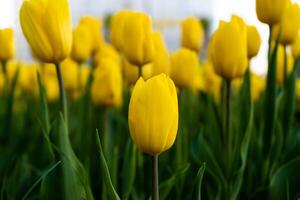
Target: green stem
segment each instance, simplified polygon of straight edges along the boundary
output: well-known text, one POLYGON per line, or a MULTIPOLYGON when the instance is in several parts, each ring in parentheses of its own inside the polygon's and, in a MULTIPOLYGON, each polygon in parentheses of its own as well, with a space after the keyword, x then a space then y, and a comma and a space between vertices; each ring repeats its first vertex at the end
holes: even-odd
POLYGON ((272 50, 272 46, 271 48, 272 42, 272 36, 273 34, 272 27, 270 24, 269 29, 269 38, 268 42, 269 46, 268 51, 268 59, 270 63, 270 61, 272 50))
POLYGON ((152 171, 153 169, 152 178, 152 200, 159 200, 159 189, 158 172, 158 155, 154 155, 153 157, 152 155, 152 171))
POLYGON ((67 105, 66 94, 64 89, 64 85, 62 75, 60 68, 60 65, 59 64, 55 64, 58 81, 60 94, 60 110, 62 113, 65 120, 66 124, 68 124, 67 105))
POLYGON ((231 82, 230 80, 226 80, 226 85, 225 102, 225 139, 226 140, 225 142, 227 146, 227 159, 228 164, 227 173, 228 178, 230 173, 231 163, 232 141, 232 137, 230 129, 231 128, 230 125, 231 111, 230 113, 231 107, 230 101, 231 91, 231 82))
POLYGON ((138 66, 138 78, 142 77, 142 66, 138 66))

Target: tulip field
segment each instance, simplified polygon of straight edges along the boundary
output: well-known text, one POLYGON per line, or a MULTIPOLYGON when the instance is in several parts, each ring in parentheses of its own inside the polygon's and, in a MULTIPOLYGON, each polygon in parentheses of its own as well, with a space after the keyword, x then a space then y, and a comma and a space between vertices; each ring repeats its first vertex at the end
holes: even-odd
POLYGON ((0 200, 92 200, 96 199, 111 200, 165 200, 226 200, 249 199, 292 200, 300 198, 300 79, 299 75, 300 59, 300 5, 289 0, 256 0, 256 14, 259 21, 269 28, 269 39, 267 57, 267 74, 263 76, 255 73, 250 67, 250 62, 259 52, 262 40, 257 28, 235 14, 228 21, 220 20, 216 30, 210 35, 203 21, 191 15, 179 22, 181 47, 174 51, 167 48, 163 34, 155 29, 150 15, 132 10, 119 10, 109 18, 105 32, 108 37, 104 37, 104 24, 99 17, 82 16, 77 24, 73 24, 68 0, 24 0, 19 11, 20 26, 35 61, 30 63, 16 57, 16 43, 14 30, 10 28, 0 30, 0 200))

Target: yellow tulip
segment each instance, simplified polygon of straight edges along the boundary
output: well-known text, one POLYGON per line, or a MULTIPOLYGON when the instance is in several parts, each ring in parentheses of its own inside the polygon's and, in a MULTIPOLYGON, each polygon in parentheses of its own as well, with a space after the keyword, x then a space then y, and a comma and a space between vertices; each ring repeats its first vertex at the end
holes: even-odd
POLYGON ((253 101, 255 101, 259 100, 265 88, 265 80, 263 78, 252 73, 251 76, 251 97, 253 101))
POLYGON ((131 63, 140 67, 152 61, 154 52, 154 47, 152 39, 152 30, 150 17, 142 13, 137 12, 133 12, 133 13, 127 16, 125 20, 123 35, 124 38, 122 51, 127 59, 131 63))
POLYGON ((72 59, 68 58, 61 63, 61 71, 64 82, 64 84, 65 88, 68 93, 71 93, 78 89, 79 81, 78 77, 79 73, 79 68, 78 64, 74 61, 72 59))
MULTIPOLYGON (((279 85, 282 85, 284 81, 284 47, 281 45, 279 45, 278 48, 277 56, 277 60, 276 67, 277 65, 276 74, 276 80, 279 85)), ((294 62, 292 54, 291 55, 288 51, 287 54, 287 75, 292 71, 294 62)))
POLYGON ((294 42, 292 46, 292 52, 294 59, 297 59, 300 55, 300 35, 298 35, 294 42))
POLYGON ((73 60, 77 61, 79 63, 85 62, 90 56, 91 55, 92 45, 93 45, 92 42, 90 35, 90 31, 86 26, 78 25, 73 31, 73 40, 71 56, 73 60))
POLYGON ((94 105, 99 106, 107 106, 118 107, 122 105, 122 80, 121 71, 118 65, 114 60, 108 58, 101 60, 100 66, 97 67, 94 72, 94 80, 91 87, 91 98, 94 105))
MULTIPOLYGON (((126 60, 124 60, 123 73, 124 77, 128 84, 135 84, 139 77, 139 71, 138 67, 132 64, 126 60)), ((149 79, 152 75, 153 70, 153 66, 152 63, 151 63, 144 65, 142 68, 142 76, 145 80, 149 79)))
POLYGON ((12 29, 8 28, 4 29, 0 29, 0 59, 1 61, 5 61, 9 60, 13 58, 15 54, 15 46, 14 33, 12 29))
POLYGON ((296 3, 292 4, 288 4, 282 16, 280 23, 273 27, 273 39, 277 39, 279 32, 280 31, 281 31, 281 35, 280 42, 285 45, 287 45, 292 44, 297 37, 300 29, 300 6, 296 3))
POLYGON ((160 33, 158 32, 153 32, 152 35, 154 47, 154 52, 152 64, 153 65, 152 76, 159 75, 160 73, 164 73, 167 75, 171 74, 170 73, 170 60, 168 51, 166 47, 163 39, 160 33))
POLYGON ((191 49, 197 52, 198 52, 203 45, 203 44, 205 33, 203 29, 203 26, 201 22, 198 18, 194 17, 189 17, 187 18, 181 22, 181 46, 184 47, 191 49))
POLYGON ((262 22, 270 25, 274 25, 280 22, 283 12, 288 1, 291 1, 289 0, 256 0, 256 11, 258 19, 262 22))
POLYGON ((222 82, 222 78, 215 73, 212 64, 208 61, 204 63, 202 69, 202 78, 204 82, 204 91, 211 95, 217 103, 218 102, 220 101, 221 91, 222 82))
POLYGON ((102 34, 102 27, 101 20, 90 16, 84 16, 86 17, 82 17, 79 22, 79 25, 83 25, 88 27, 90 31, 90 35, 92 42, 92 52, 96 52, 101 47, 104 42, 104 40, 102 34))
POLYGON ((70 54, 72 45, 72 32, 71 17, 68 2, 68 0, 24 0, 20 12, 20 20, 22 29, 25 36, 30 45, 34 55, 42 61, 46 62, 55 63, 59 63, 63 60, 70 54))
POLYGON ((48 102, 56 102, 59 98, 59 87, 57 81, 57 79, 50 77, 44 77, 44 85, 46 93, 46 95, 48 102))
POLYGON ((89 66, 85 65, 83 66, 82 66, 80 70, 81 70, 81 86, 83 90, 86 86, 90 76, 91 70, 91 68, 89 66))
POLYGON ((122 10, 113 15, 111 19, 110 30, 110 40, 111 42, 118 51, 120 51, 122 50, 123 42, 123 33, 125 21, 128 15, 129 16, 134 11, 122 10))
POLYGON ((197 84, 197 75, 199 75, 199 69, 200 65, 199 60, 197 53, 189 49, 185 48, 182 48, 178 50, 173 54, 171 54, 171 72, 170 76, 177 86, 187 88, 194 89, 197 84))
POLYGON ((108 44, 104 44, 94 55, 93 58, 94 66, 98 66, 102 59, 109 58, 113 59, 121 65, 121 61, 119 53, 116 50, 112 45, 108 44))
POLYGON ((17 70, 19 67, 21 71, 20 65, 21 64, 17 62, 12 60, 13 61, 9 61, 7 64, 6 69, 7 76, 7 80, 9 84, 13 84, 12 83, 16 75, 17 70))
POLYGON ((145 82, 142 77, 138 80, 133 90, 131 99, 130 100, 128 117, 130 133, 133 141, 141 151, 151 155, 157 155, 169 149, 173 144, 176 138, 178 126, 178 107, 176 87, 171 79, 164 74, 156 75, 145 82))
POLYGON ((25 93, 32 95, 35 97, 37 97, 39 93, 39 87, 38 83, 37 74, 39 70, 39 65, 37 64, 30 64, 32 65, 28 65, 22 66, 22 68, 19 73, 19 80, 21 88, 25 93))
POLYGON ((213 35, 210 42, 209 47, 209 56, 211 60, 214 67, 216 73, 225 79, 230 80, 235 78, 242 77, 247 67, 248 60, 247 55, 247 31, 246 26, 242 19, 236 16, 233 16, 230 22, 221 21, 218 28, 213 35))
POLYGON ((248 58, 250 59, 254 57, 258 54, 261 43, 261 38, 258 31, 257 30, 255 26, 247 26, 247 46, 248 58))

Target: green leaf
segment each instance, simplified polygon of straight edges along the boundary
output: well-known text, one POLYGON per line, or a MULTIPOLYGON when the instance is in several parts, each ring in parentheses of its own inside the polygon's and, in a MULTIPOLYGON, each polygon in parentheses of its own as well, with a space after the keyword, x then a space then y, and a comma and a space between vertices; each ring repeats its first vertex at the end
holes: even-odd
POLYGON ((159 187, 160 194, 160 198, 162 199, 166 199, 168 195, 173 188, 177 181, 179 179, 187 172, 190 167, 190 164, 185 164, 184 166, 177 168, 179 169, 175 172, 173 174, 170 178, 162 182, 159 187))
POLYGON ((98 130, 96 132, 96 136, 97 144, 100 156, 101 169, 101 173, 103 177, 104 181, 105 184, 108 191, 108 193, 110 197, 110 199, 115 200, 120 200, 120 198, 115 190, 115 188, 113 186, 110 175, 108 167, 106 162, 105 157, 103 153, 102 147, 99 135, 98 130))
POLYGON ((22 200, 25 200, 37 185, 49 174, 60 164, 61 164, 61 161, 58 161, 58 162, 54 164, 44 171, 42 174, 36 181, 29 189, 23 197, 22 200))
POLYGON ((131 139, 129 139, 126 147, 123 165, 122 173, 123 173, 122 183, 122 195, 123 199, 128 199, 133 187, 135 177, 136 165, 136 146, 132 143, 131 139))
POLYGON ((288 193, 290 199, 298 199, 300 196, 300 191, 299 187, 300 183, 300 157, 298 157, 294 159, 281 166, 273 176, 270 183, 269 187, 269 191, 270 199, 275 200, 279 200, 286 199, 288 193))
POLYGON ((195 190, 196 188, 196 194, 195 199, 200 200, 201 200, 201 189, 203 177, 205 171, 206 165, 204 162, 199 169, 197 174, 196 181, 196 185, 195 190))

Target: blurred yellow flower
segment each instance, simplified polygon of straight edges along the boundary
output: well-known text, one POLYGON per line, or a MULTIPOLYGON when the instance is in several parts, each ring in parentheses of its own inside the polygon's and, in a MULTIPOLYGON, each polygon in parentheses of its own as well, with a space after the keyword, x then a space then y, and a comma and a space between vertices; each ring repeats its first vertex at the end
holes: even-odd
MULTIPOLYGON (((284 81, 284 47, 281 45, 278 46, 277 59, 277 63, 276 76, 276 80, 279 85, 282 85, 284 81)), ((293 57, 291 53, 287 52, 287 75, 292 71, 293 67, 294 61, 293 57)))
POLYGON ((120 64, 121 66, 121 59, 119 54, 114 47, 110 44, 105 44, 94 54, 93 58, 94 66, 97 67, 101 61, 101 60, 106 58, 110 58, 114 60, 120 64))
POLYGON ((280 31, 281 31, 281 35, 280 42, 285 45, 287 45, 292 44, 298 35, 300 28, 300 6, 296 3, 293 4, 289 3, 285 9, 281 19, 280 24, 277 24, 273 29, 273 39, 277 39, 279 32, 280 31))
POLYGON ((124 38, 122 51, 125 56, 129 62, 140 67, 152 61, 154 52, 154 47, 152 39, 152 32, 151 21, 150 17, 143 13, 138 12, 134 12, 127 16, 125 20, 123 35, 124 38))
POLYGON ((202 69, 202 78, 204 82, 204 86, 203 90, 212 96, 216 102, 219 102, 220 100, 221 94, 222 78, 215 73, 212 64, 208 61, 207 61, 203 64, 202 69))
POLYGON ((21 70, 20 66, 21 64, 13 60, 12 60, 8 62, 6 67, 7 79, 9 84, 13 84, 12 83, 16 75, 17 69, 20 68, 21 70))
POLYGON ((247 29, 245 24, 243 20, 237 16, 233 16, 230 22, 221 21, 218 28, 213 35, 210 42, 209 47, 209 57, 211 60, 214 67, 216 73, 225 79, 230 80, 235 78, 242 77, 247 67, 248 62, 247 55, 247 29))
POLYGON ((123 33, 125 21, 128 15, 129 16, 132 12, 133 14, 133 11, 125 10, 121 10, 112 16, 110 26, 110 40, 111 42, 118 51, 120 51, 122 50, 123 42, 124 38, 123 33))
POLYGON ((294 59, 298 58, 300 55, 300 35, 298 35, 295 40, 292 46, 292 52, 294 59))
POLYGON ((64 82, 64 84, 65 88, 68 93, 71 93, 78 89, 79 81, 79 68, 78 64, 74 61, 72 59, 68 58, 61 63, 61 71, 64 82))
POLYGON ((102 60, 99 66, 95 69, 94 74, 94 79, 91 88, 91 98, 94 105, 99 106, 107 106, 118 107, 122 105, 122 79, 120 67, 118 65, 115 61, 109 58, 107 58, 102 60))
POLYGON ((205 33, 201 22, 198 18, 194 17, 188 17, 181 22, 181 46, 195 51, 198 52, 203 45, 205 33))
POLYGON ((265 89, 265 80, 264 78, 253 73, 251 73, 251 97, 254 102, 260 99, 260 98, 262 94, 265 89))
POLYGON ((15 44, 14 33, 12 29, 8 28, 4 29, 0 29, 0 60, 3 61, 7 61, 13 58, 15 54, 15 44))
POLYGON ((254 57, 258 54, 260 48, 261 42, 261 38, 258 31, 257 30, 255 26, 247 26, 247 46, 248 58, 250 59, 254 57))
POLYGON ((20 12, 20 20, 22 29, 25 36, 30 45, 34 55, 42 61, 47 62, 55 63, 59 63, 63 60, 70 54, 72 45, 72 32, 71 17, 68 2, 68 0, 24 0, 20 12))
POLYGON ((52 102, 50 103, 56 102, 59 98, 59 88, 58 84, 57 79, 50 77, 44 77, 44 85, 46 93, 46 95, 48 102, 52 102))
MULTIPOLYGON (((139 77, 139 72, 138 67, 132 64, 126 60, 124 60, 123 69, 123 73, 124 77, 128 84, 135 84, 139 77)), ((146 80, 150 78, 152 76, 153 72, 153 67, 152 63, 151 63, 144 65, 142 68, 142 77, 146 80)))
POLYGON ((85 16, 80 19, 79 24, 80 26, 83 25, 88 27, 90 31, 90 35, 92 43, 92 51, 93 53, 100 49, 104 41, 102 34, 102 27, 101 20, 90 16, 85 16))
POLYGON ((71 58, 79 63, 85 62, 90 56, 91 55, 92 47, 92 41, 90 35, 90 31, 87 26, 78 25, 73 31, 73 41, 72 45, 71 58))
POLYGON ((145 81, 141 77, 137 82, 133 90, 131 99, 130 100, 128 118, 131 137, 139 149, 148 154, 153 155, 157 155, 169 149, 173 144, 176 138, 178 126, 178 107, 176 87, 171 79, 164 74, 160 74, 149 79, 150 80, 145 81))
POLYGON ((29 65, 23 65, 21 71, 20 69, 19 78, 20 86, 24 92, 28 94, 34 96, 32 97, 37 97, 39 93, 39 88, 37 74, 39 71, 39 65, 37 64, 31 64, 29 65))
POLYGON ((159 32, 153 32, 152 35, 154 47, 154 53, 152 63, 153 68, 152 71, 152 76, 159 75, 160 73, 164 73, 167 75, 171 74, 170 73, 170 59, 169 54, 164 42, 163 38, 159 32))
POLYGON ((270 25, 274 25, 280 22, 284 10, 286 5, 290 0, 256 0, 256 11, 258 19, 262 22, 270 25))
POLYGON ((200 65, 198 56, 196 52, 186 48, 180 48, 180 49, 175 52, 175 53, 171 54, 171 72, 170 76, 177 86, 186 88, 195 89, 195 87, 197 87, 198 80, 197 79, 199 74, 199 69, 200 65))

